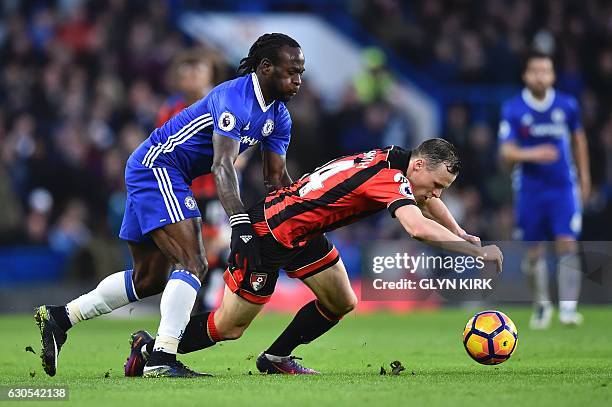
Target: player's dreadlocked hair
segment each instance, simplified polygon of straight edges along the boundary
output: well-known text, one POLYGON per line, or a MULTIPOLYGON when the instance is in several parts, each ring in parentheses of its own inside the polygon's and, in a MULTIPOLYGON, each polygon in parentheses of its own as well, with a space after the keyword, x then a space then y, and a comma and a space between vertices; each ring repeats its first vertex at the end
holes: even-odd
POLYGON ((281 47, 286 45, 290 47, 299 48, 301 47, 293 38, 281 33, 263 34, 254 42, 249 51, 248 56, 242 59, 238 68, 237 71, 239 75, 244 75, 255 71, 262 59, 266 58, 275 63, 277 63, 278 51, 281 47))
POLYGON ((413 156, 418 156, 426 159, 427 163, 427 168, 431 170, 436 168, 439 164, 444 164, 450 174, 457 174, 460 169, 460 159, 457 150, 454 145, 447 141, 440 138, 434 138, 425 141, 418 146, 413 152, 413 156))

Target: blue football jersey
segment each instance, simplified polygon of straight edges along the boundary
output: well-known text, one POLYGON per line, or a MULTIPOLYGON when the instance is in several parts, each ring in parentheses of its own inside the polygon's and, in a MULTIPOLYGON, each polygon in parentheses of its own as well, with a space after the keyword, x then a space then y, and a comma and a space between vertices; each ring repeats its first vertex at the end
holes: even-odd
POLYGON ((516 165, 513 180, 514 188, 518 191, 537 191, 545 189, 574 186, 576 181, 571 144, 573 133, 582 127, 579 109, 577 102, 573 97, 561 93, 552 89, 548 91, 544 100, 540 101, 534 98, 529 90, 524 89, 522 93, 505 102, 502 107, 502 112, 498 135, 500 143, 513 142, 520 147, 528 147, 547 143, 556 146, 559 152, 559 159, 553 163, 545 164, 530 163, 524 162, 516 165))
POLYGON ((285 156, 290 140, 291 122, 290 114, 283 102, 275 101, 266 106, 256 74, 252 73, 223 83, 214 88, 207 96, 181 111, 151 133, 149 137, 133 152, 132 157, 147 167, 172 167, 177 169, 189 183, 198 176, 210 172, 213 158, 212 132, 240 141, 240 152, 259 143, 262 148, 285 156))

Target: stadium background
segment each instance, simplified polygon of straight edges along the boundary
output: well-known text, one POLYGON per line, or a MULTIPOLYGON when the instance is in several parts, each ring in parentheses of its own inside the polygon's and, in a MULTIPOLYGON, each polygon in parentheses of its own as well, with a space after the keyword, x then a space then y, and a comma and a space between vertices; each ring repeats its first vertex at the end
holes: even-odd
MULTIPOLYGON (((124 199, 123 168, 128 155, 152 131, 161 105, 174 93, 168 73, 173 59, 184 50, 197 48, 212 62, 215 83, 232 78, 238 61, 221 40, 196 29, 188 16, 223 22, 222 17, 240 17, 228 30, 242 35, 228 40, 242 45, 237 56, 245 56, 249 46, 267 24, 264 19, 286 12, 295 32, 304 32, 313 21, 334 33, 335 43, 323 38, 304 38, 284 29, 304 45, 307 71, 299 94, 289 105, 293 120, 292 141, 287 158, 293 178, 338 155, 393 143, 411 148, 425 136, 441 136, 459 146, 465 166, 454 188, 444 194, 448 205, 466 230, 487 240, 511 240, 513 224, 509 173, 499 166, 496 157, 496 133, 500 103, 521 88, 521 60, 534 47, 555 55, 558 88, 579 98, 589 145, 594 192, 584 211, 583 240, 611 240, 612 212, 612 115, 609 108, 612 96, 612 5, 604 1, 414 1, 225 1, 190 1, 60 0, 56 1, 3 1, 0 25, 0 227, 0 311, 28 311, 44 295, 62 302, 92 286, 102 277, 124 267, 129 258, 125 246, 116 237, 122 219, 124 199), (352 53, 352 60, 336 60, 336 43, 352 53), (310 52, 305 43, 313 41, 330 53, 310 52), (318 65, 328 61, 333 66, 314 78, 318 65), (333 83, 332 91, 316 84, 333 83), (425 116, 417 109, 427 105, 425 116)), ((397 223, 384 214, 331 234, 353 278, 359 278, 361 245, 373 240, 396 239, 404 235, 397 223)), ((263 194, 259 157, 254 153, 242 174, 242 191, 245 202, 252 203, 263 194)), ((520 280, 518 266, 506 270, 520 280)), ((292 298, 292 308, 303 302, 292 298)), ((225 214, 212 210, 213 218, 225 214)))

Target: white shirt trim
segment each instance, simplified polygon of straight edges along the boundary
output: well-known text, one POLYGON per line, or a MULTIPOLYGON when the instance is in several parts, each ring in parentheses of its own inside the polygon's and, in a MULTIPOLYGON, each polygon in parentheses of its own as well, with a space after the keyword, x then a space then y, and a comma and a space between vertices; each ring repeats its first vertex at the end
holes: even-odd
POLYGON ((259 105, 263 112, 265 112, 274 104, 273 100, 269 105, 265 106, 265 100, 262 93, 256 73, 252 72, 254 73, 251 73, 252 81, 256 97, 258 101, 259 105))
POLYGON ((521 94, 523 100, 530 108, 539 112, 544 112, 548 110, 552 105, 554 101, 556 93, 554 89, 551 88, 546 91, 546 94, 543 100, 537 100, 529 90, 530 89, 524 88, 521 94))

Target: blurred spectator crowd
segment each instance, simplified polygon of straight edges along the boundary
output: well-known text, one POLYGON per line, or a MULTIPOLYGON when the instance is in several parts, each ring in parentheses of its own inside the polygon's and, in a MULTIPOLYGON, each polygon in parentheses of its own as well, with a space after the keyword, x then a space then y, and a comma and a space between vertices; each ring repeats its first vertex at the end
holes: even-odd
MULTIPOLYGON (((105 245, 112 250, 122 220, 125 196, 124 165, 129 155, 148 135, 153 128, 160 108, 173 87, 172 78, 167 74, 172 61, 191 44, 172 23, 166 1, 59 1, 55 2, 26 1, 4 2, 0 24, 0 186, 0 200, 4 209, 0 214, 0 246, 12 244, 42 244, 69 256, 77 256, 87 247, 87 258, 100 251, 93 265, 114 258, 121 268, 126 258, 119 251, 116 257, 97 249, 105 245)), ((226 80, 228 68, 213 51, 203 49, 215 62, 215 82, 226 80)))
MULTIPOLYGON (((154 127, 159 110, 176 86, 168 72, 174 60, 183 50, 197 48, 213 62, 215 84, 232 77, 233 69, 217 52, 184 36, 174 23, 169 1, 119 0, 59 1, 3 1, 0 24, 0 197, 0 244, 42 244, 74 257, 85 249, 99 262, 109 261, 108 250, 116 250, 116 235, 122 220, 125 190, 123 176, 125 160, 154 127)), ((590 142, 595 192, 587 209, 586 239, 609 239, 612 168, 612 114, 609 108, 612 89, 612 7, 603 1, 569 2, 556 1, 492 0, 482 2, 429 0, 406 3, 392 0, 366 0, 352 3, 348 9, 355 19, 389 48, 440 83, 463 84, 493 83, 519 86, 522 57, 533 45, 558 56, 558 87, 580 98, 585 128, 590 142)), ((288 167, 294 178, 337 155, 393 143, 411 147, 410 121, 401 114, 392 97, 394 77, 386 67, 384 52, 372 48, 364 52, 367 68, 344 93, 341 107, 327 112, 316 91, 308 85, 307 75, 299 95, 289 105, 293 120, 292 142, 288 155, 288 167)), ((509 175, 498 167, 495 150, 497 119, 495 115, 473 117, 470 105, 458 100, 446 104, 443 136, 458 145, 466 160, 457 188, 447 192, 447 204, 469 231, 489 239, 511 239, 513 221, 509 175)), ((385 215, 333 235, 340 249, 357 256, 356 244, 370 238, 399 236, 397 226, 385 215)), ((243 194, 247 203, 254 203, 263 193, 259 155, 254 153, 242 175, 243 194)))
MULTIPOLYGON (((524 57, 533 49, 553 56, 557 75, 555 87, 576 97, 580 103, 583 123, 588 136, 594 192, 585 206, 583 236, 584 240, 610 240, 612 224, 612 112, 612 2, 601 0, 574 1, 570 0, 490 0, 480 1, 458 0, 426 0, 405 2, 397 0, 364 0, 351 3, 351 12, 355 20, 395 53, 442 86, 468 89, 465 85, 490 85, 480 90, 510 85, 520 89, 524 57)), ((496 153, 496 136, 499 117, 499 103, 484 107, 459 99, 444 100, 445 118, 443 136, 460 148, 464 159, 464 168, 458 180, 459 187, 449 194, 448 201, 467 229, 490 239, 509 239, 512 233, 513 215, 510 203, 512 199, 507 170, 499 168, 496 153)))

